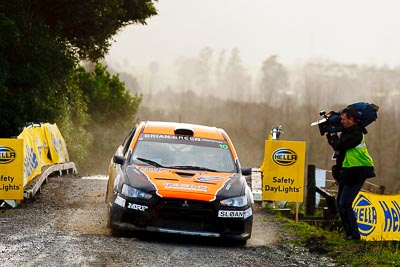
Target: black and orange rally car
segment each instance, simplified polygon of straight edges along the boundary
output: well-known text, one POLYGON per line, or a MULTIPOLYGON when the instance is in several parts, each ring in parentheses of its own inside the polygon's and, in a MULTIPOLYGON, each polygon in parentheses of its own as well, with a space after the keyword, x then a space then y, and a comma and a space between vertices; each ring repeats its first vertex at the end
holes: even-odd
POLYGON ((108 225, 111 229, 112 234, 120 235, 123 230, 139 230, 213 237, 242 241, 246 242, 251 236, 253 220, 253 195, 247 184, 244 176, 252 173, 250 168, 242 169, 233 145, 226 132, 220 128, 191 124, 164 122, 147 121, 137 123, 117 150, 109 165, 109 177, 106 198, 108 206, 108 225))

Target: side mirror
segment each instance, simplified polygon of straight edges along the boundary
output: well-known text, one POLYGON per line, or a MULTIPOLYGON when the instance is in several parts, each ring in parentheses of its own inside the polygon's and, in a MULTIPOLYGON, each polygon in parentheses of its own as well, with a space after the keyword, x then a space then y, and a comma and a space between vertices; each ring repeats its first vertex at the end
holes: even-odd
POLYGON ((252 172, 252 168, 243 168, 241 169, 242 175, 246 176, 250 176, 252 172))
POLYGON ((114 155, 113 158, 113 163, 117 164, 122 165, 125 163, 126 158, 124 156, 114 155))

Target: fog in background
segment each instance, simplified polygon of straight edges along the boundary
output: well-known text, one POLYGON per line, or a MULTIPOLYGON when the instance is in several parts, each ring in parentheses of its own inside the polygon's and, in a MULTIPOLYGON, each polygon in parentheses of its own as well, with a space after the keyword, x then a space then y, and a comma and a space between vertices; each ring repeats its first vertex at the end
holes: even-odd
POLYGON ((395 1, 310 1, 220 0, 169 0, 156 3, 159 15, 148 20, 148 26, 129 26, 118 34, 105 62, 111 72, 118 74, 132 93, 141 93, 143 97, 137 120, 168 120, 207 124, 222 127, 229 133, 236 146, 242 165, 255 167, 261 164, 263 158, 264 142, 273 125, 282 125, 285 133, 281 136, 282 140, 307 141, 306 164, 315 164, 318 168, 329 169, 334 162, 330 160, 332 152, 326 141, 310 123, 319 118, 319 110, 338 110, 349 104, 360 101, 371 102, 379 105, 378 120, 368 127, 367 145, 375 160, 378 177, 370 181, 386 186, 386 193, 396 193, 400 191, 398 163, 400 156, 400 143, 397 139, 400 92, 400 54, 397 50, 400 44, 397 32, 400 27, 400 19, 397 15, 400 4, 395 1))

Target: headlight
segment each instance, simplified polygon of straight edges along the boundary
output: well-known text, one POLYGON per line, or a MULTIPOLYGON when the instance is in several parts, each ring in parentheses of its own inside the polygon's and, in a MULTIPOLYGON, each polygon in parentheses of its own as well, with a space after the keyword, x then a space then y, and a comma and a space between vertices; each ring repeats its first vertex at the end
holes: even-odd
POLYGON ((221 200, 220 203, 223 206, 240 207, 248 206, 247 196, 242 196, 238 197, 221 200))
POLYGON ((151 199, 152 197, 152 195, 137 189, 130 186, 126 184, 123 184, 121 193, 126 196, 132 198, 147 199, 151 199))

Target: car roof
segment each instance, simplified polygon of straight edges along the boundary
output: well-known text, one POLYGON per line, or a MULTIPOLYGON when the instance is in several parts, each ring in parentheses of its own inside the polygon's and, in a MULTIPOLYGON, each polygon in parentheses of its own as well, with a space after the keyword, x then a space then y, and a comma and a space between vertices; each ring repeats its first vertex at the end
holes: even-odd
POLYGON ((145 133, 161 134, 176 135, 175 130, 178 129, 193 131, 193 137, 207 138, 221 140, 225 140, 224 136, 227 136, 224 130, 220 128, 209 126, 195 124, 172 122, 150 121, 145 121, 143 126, 144 127, 142 132, 145 133))

